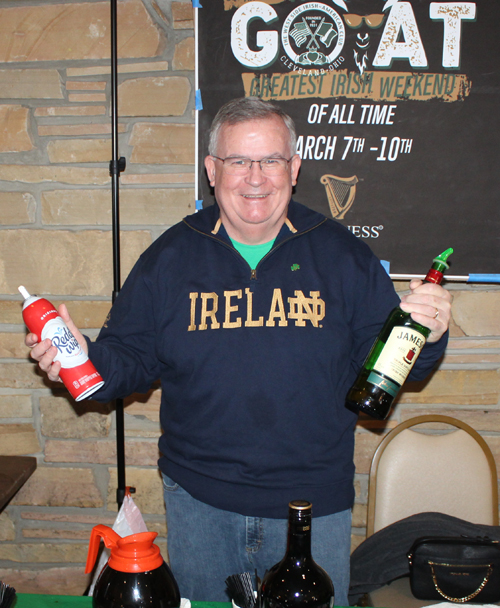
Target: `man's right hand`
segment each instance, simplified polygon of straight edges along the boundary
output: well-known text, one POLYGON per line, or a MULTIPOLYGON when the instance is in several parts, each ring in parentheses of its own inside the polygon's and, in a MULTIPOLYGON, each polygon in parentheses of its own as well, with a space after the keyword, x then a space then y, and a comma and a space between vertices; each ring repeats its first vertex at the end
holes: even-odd
MULTIPOLYGON (((62 382, 59 376, 61 365, 59 361, 54 361, 54 358, 57 354, 57 349, 49 338, 38 342, 39 338, 36 334, 28 333, 25 339, 25 345, 32 349, 30 354, 31 358, 38 362, 40 369, 47 374, 49 380, 56 382, 62 382)), ((65 304, 61 304, 58 308, 58 312, 60 316, 64 321, 75 338, 81 346, 85 353, 88 353, 88 347, 85 339, 74 323, 69 314, 65 304)))

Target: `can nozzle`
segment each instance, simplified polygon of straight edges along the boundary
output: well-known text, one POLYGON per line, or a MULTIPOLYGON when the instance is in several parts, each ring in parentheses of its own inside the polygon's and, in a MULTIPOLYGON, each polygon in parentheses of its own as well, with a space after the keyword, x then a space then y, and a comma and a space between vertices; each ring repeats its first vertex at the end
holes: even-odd
POLYGON ((29 293, 24 286, 22 286, 22 285, 17 288, 25 300, 31 297, 29 293))

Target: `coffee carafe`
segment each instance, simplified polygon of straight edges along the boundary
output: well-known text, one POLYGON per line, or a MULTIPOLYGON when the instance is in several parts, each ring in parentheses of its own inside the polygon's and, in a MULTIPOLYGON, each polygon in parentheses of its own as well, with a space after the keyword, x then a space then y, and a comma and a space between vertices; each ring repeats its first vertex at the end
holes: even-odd
POLYGON ((143 532, 124 537, 121 537, 106 525, 97 525, 92 529, 85 572, 90 573, 95 565, 101 538, 110 550, 110 556, 108 562, 102 570, 95 585, 92 604, 93 608, 180 608, 180 593, 172 572, 161 556, 159 547, 153 542, 158 533, 153 532, 143 532))

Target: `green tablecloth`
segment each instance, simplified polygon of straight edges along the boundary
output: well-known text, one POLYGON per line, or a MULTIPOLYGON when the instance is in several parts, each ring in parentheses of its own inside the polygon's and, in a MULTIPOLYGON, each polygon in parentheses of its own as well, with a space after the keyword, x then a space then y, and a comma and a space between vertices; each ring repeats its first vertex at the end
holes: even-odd
POLYGON ((92 607, 92 597, 74 596, 26 594, 18 593, 12 608, 63 608, 92 607))
MULTIPOLYGON (((48 595, 22 594, 18 593, 12 608, 92 608, 92 598, 88 597, 78 596, 48 595)), ((198 602, 192 602, 192 608, 230 608, 232 603, 198 602)))

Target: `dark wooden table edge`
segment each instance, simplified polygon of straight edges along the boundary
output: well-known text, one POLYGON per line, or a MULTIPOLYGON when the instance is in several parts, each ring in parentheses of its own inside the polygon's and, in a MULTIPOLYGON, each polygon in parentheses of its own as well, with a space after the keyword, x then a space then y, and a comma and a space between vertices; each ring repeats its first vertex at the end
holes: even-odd
POLYGON ((20 489, 33 473, 36 469, 37 465, 37 461, 35 457, 29 456, 0 456, 0 512, 4 508, 16 493, 20 489))

